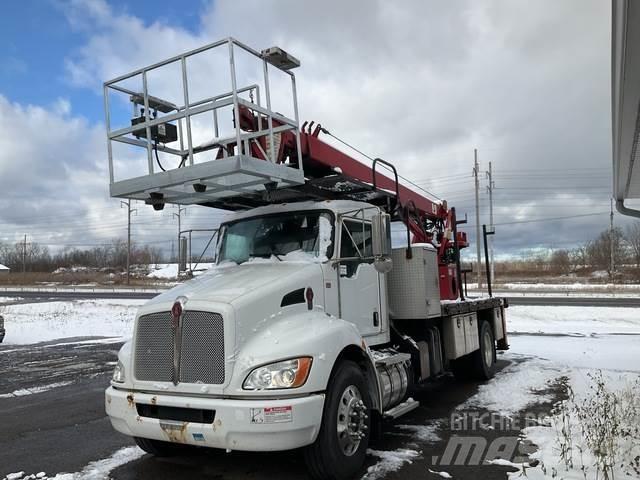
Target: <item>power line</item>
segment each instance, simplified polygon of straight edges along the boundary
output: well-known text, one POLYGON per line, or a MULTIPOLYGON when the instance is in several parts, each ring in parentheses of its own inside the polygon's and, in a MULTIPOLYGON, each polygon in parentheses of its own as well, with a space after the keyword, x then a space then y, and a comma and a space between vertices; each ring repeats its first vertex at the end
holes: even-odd
MULTIPOLYGON (((334 135, 327 130, 322 128, 323 133, 327 134, 346 146, 372 161, 375 159, 371 157, 355 147, 343 140, 334 135)), ((414 182, 399 174, 398 173, 398 177, 404 180, 418 189, 440 201, 442 200, 441 198, 429 191, 414 183, 414 182)))
POLYGON ((510 225, 523 224, 545 222, 549 222, 553 221, 570 219, 586 217, 602 215, 609 214, 608 210, 604 212, 600 212, 585 214, 572 215, 568 216, 555 217, 532 219, 528 220, 508 222, 496 223, 495 226, 506 226, 510 225))

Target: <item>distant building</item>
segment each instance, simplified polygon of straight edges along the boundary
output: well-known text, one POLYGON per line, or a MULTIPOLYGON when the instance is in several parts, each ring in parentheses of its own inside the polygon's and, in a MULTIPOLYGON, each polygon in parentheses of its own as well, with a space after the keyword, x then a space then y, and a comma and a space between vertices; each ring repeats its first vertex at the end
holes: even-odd
POLYGON ((9 274, 10 270, 10 268, 5 266, 5 265, 0 264, 0 275, 4 275, 9 274))

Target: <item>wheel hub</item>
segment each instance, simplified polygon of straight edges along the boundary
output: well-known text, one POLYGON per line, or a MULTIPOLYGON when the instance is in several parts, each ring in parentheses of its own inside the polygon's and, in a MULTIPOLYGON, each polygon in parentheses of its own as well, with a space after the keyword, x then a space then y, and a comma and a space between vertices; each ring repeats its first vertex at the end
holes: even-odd
POLYGON ((350 385, 344 391, 340 399, 338 407, 337 426, 338 442, 344 454, 348 456, 352 455, 357 451, 361 441, 366 435, 368 428, 366 420, 368 417, 367 413, 367 408, 363 401, 359 390, 355 385, 350 385))

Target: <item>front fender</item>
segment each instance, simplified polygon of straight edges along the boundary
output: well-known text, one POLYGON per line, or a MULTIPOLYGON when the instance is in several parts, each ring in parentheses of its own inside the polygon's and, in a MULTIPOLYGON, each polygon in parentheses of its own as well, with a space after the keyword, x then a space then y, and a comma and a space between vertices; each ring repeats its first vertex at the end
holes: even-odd
POLYGON ((351 323, 328 315, 320 310, 307 312, 278 317, 267 326, 259 330, 241 346, 240 350, 236 352, 233 378, 226 393, 230 395, 275 396, 283 394, 304 394, 326 390, 333 367, 338 357, 345 348, 351 346, 362 349, 362 338, 356 327, 351 323), (250 372, 256 367, 277 361, 309 355, 313 360, 308 380, 304 385, 296 389, 252 391, 242 390, 242 383, 250 372))

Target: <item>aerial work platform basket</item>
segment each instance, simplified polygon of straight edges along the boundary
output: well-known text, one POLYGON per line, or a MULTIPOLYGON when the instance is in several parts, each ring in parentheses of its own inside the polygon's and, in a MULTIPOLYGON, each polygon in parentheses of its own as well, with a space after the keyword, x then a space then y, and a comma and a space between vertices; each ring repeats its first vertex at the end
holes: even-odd
POLYGON ((229 38, 182 54, 105 82, 104 91, 111 196, 145 201, 160 210, 167 204, 218 204, 227 197, 253 196, 304 184, 295 78, 290 69, 300 65, 297 59, 276 47, 259 52, 233 39, 229 38), (295 134, 296 147, 287 152, 281 140, 284 132, 295 134))

